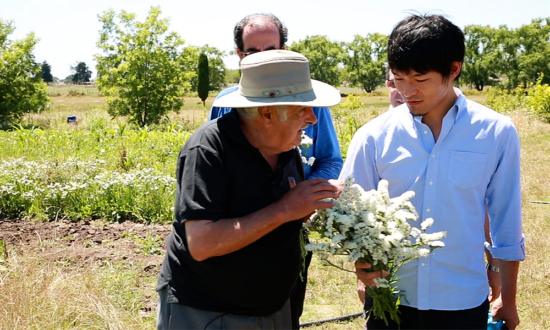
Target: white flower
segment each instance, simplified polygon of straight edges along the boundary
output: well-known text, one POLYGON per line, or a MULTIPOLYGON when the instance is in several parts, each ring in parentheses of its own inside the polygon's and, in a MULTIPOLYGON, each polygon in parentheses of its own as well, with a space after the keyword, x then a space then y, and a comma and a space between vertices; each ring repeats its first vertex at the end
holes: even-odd
POLYGON ((428 218, 422 222, 421 225, 421 229, 424 230, 425 230, 429 227, 433 225, 434 221, 432 218, 428 218))
POLYGON ((387 279, 383 278, 375 278, 374 281, 376 285, 376 287, 381 288, 389 288, 389 283, 387 279))
POLYGON ((312 145, 313 144, 313 140, 308 136, 305 133, 305 131, 302 131, 301 139, 301 143, 300 144, 305 147, 308 147, 312 145))

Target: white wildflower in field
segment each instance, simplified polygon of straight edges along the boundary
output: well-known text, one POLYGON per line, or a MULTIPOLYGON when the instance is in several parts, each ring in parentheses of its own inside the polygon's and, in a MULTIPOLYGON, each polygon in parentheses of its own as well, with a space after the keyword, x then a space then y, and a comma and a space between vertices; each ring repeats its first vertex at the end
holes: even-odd
POLYGON ((306 250, 315 251, 323 261, 339 268, 330 260, 333 255, 346 255, 349 261, 362 261, 370 263, 373 271, 387 270, 389 275, 385 278, 375 280, 376 287, 367 287, 367 294, 374 299, 374 305, 369 314, 384 320, 388 325, 388 316, 399 324, 398 306, 403 295, 398 289, 398 278, 396 274, 400 267, 410 261, 426 256, 436 248, 443 247, 444 243, 440 240, 446 236, 445 232, 426 233, 426 230, 435 222, 431 218, 423 221, 419 228, 411 226, 409 222, 418 220, 418 215, 410 200, 414 195, 414 191, 409 191, 398 197, 390 198, 388 190, 388 181, 380 180, 377 190, 365 191, 358 185, 353 185, 354 178, 350 176, 345 181, 342 193, 338 199, 334 200, 335 206, 329 209, 317 210, 304 225, 309 231, 320 233, 321 238, 318 242, 307 244, 306 250))

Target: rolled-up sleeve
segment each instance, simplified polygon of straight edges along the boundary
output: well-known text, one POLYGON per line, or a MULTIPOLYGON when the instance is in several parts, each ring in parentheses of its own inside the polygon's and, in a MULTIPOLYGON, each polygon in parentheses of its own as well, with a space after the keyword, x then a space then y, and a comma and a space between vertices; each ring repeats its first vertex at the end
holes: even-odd
POLYGON ((490 229, 492 245, 486 244, 486 246, 494 258, 509 261, 521 261, 525 259, 525 240, 522 229, 521 198, 520 167, 520 144, 517 132, 511 120, 507 120, 505 125, 497 131, 499 152, 496 167, 488 187, 487 194, 488 209, 490 221, 490 229))

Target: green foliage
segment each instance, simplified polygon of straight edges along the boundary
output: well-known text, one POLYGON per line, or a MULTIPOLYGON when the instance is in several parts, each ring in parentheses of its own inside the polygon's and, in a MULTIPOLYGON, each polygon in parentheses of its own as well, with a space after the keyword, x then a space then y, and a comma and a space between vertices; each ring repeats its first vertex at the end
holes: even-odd
POLYGON ((363 37, 356 35, 354 41, 346 45, 346 51, 351 55, 345 58, 344 62, 347 69, 347 79, 351 82, 353 86, 361 86, 365 91, 369 93, 375 90, 380 85, 384 83, 385 78, 387 55, 387 47, 388 37, 378 33, 374 33, 363 37))
MULTIPOLYGON (((531 83, 535 83, 539 76, 540 72, 550 72, 550 44, 550 18, 535 19, 528 25, 524 25, 514 30, 510 30, 505 26, 501 26, 496 33, 500 49, 498 66, 501 74, 507 78, 506 87, 511 88, 518 86, 525 88, 531 83)), ((544 84, 549 81, 543 81, 544 84)))
POLYGON ((361 102, 360 97, 352 94, 350 94, 345 101, 336 106, 331 109, 334 124, 339 142, 342 157, 345 159, 349 145, 356 131, 365 123, 379 114, 378 110, 372 107, 367 108, 365 104, 361 102))
POLYGON ((334 86, 339 86, 341 82, 339 67, 342 63, 345 56, 343 47, 343 43, 330 41, 326 36, 308 36, 306 39, 298 42, 294 42, 289 48, 291 50, 303 54, 309 61, 312 78, 334 86))
POLYGON ((145 21, 139 22, 135 20, 135 14, 122 11, 117 17, 112 9, 100 14, 99 19, 103 26, 97 44, 103 54, 96 54, 98 73, 97 84, 101 93, 105 95, 109 110, 109 114, 115 117, 120 116, 129 116, 130 121, 142 127, 151 124, 158 123, 167 112, 172 111, 178 112, 184 104, 182 100, 185 90, 190 88, 189 81, 196 75, 195 71, 190 69, 196 65, 190 59, 182 49, 184 42, 176 32, 168 33, 168 19, 159 19, 161 12, 160 7, 152 7, 145 21), (115 21, 120 19, 120 25, 115 21))
POLYGON ((234 70, 226 70, 226 81, 229 83, 234 83, 238 84, 240 80, 240 70, 236 69, 234 70))
POLYGON ((125 232, 121 237, 129 239, 133 241, 138 245, 139 249, 134 252, 139 254, 152 255, 159 255, 163 253, 161 249, 165 240, 160 236, 155 234, 149 233, 143 238, 133 233, 129 233, 125 232))
POLYGON ((6 266, 8 258, 8 255, 6 245, 4 241, 2 240, 0 240, 0 271, 4 271, 7 269, 6 266))
POLYGON ((45 61, 44 61, 41 66, 41 76, 44 82, 48 83, 53 82, 53 77, 51 73, 51 66, 45 61))
POLYGON ((461 74, 461 80, 466 84, 473 87, 478 91, 482 91, 485 86, 493 84, 498 74, 498 45, 496 37, 496 31, 488 26, 470 25, 465 27, 464 31, 466 46, 466 50, 462 73, 461 74))
POLYGON ((226 82, 225 65, 223 61, 223 57, 225 56, 224 52, 220 51, 214 47, 206 45, 199 48, 198 51, 207 55, 209 67, 209 91, 218 91, 224 88, 226 82))
POLYGON ((188 70, 197 73, 190 79, 191 89, 193 92, 198 90, 199 60, 200 54, 204 54, 208 57, 209 71, 209 91, 220 90, 226 85, 226 70, 225 65, 223 62, 224 52, 220 51, 214 47, 206 46, 200 47, 188 46, 185 50, 185 55, 189 64, 188 70))
POLYGON ((175 187, 173 176, 177 154, 190 134, 177 125, 167 126, 165 130, 151 131, 146 129, 132 130, 122 124, 114 129, 97 120, 82 130, 47 130, 18 128, 12 131, 0 131, 0 152, 3 156, 0 162, 0 217, 20 218, 29 217, 52 220, 62 218, 72 220, 100 218, 110 221, 131 220, 141 222, 170 222, 173 218, 172 210, 175 187))
POLYGON ((75 67, 71 67, 71 70, 74 72, 71 79, 72 79, 73 83, 80 84, 86 83, 90 81, 92 74, 85 62, 79 62, 75 67))
POLYGON ((485 105, 499 112, 504 113, 522 109, 528 110, 529 112, 534 114, 544 121, 550 122, 550 85, 541 83, 544 79, 544 74, 541 74, 536 83, 537 84, 531 84, 526 88, 519 87, 514 90, 508 90, 501 88, 494 88, 488 91, 485 105))
POLYGON ((526 108, 525 107, 525 100, 522 89, 513 90, 509 90, 501 87, 496 87, 488 90, 486 95, 487 97, 484 103, 486 106, 498 112, 503 113, 507 113, 526 108))
POLYGON ((197 90, 199 98, 203 101, 203 106, 205 106, 205 101, 208 97, 209 89, 209 66, 208 59, 205 53, 201 53, 199 57, 198 66, 198 83, 197 90))
POLYGON ((527 103, 532 111, 534 112, 546 122, 550 122, 550 86, 547 84, 541 84, 544 79, 544 74, 541 74, 536 84, 532 86, 529 95, 527 99, 527 103))
POLYGON ((33 32, 23 39, 12 41, 8 39, 15 29, 11 21, 5 21, 0 19, 0 125, 3 125, 17 122, 24 114, 32 112, 41 112, 47 109, 50 100, 46 90, 46 85, 43 81, 40 75, 41 69, 41 65, 35 62, 33 50, 38 41, 33 32))

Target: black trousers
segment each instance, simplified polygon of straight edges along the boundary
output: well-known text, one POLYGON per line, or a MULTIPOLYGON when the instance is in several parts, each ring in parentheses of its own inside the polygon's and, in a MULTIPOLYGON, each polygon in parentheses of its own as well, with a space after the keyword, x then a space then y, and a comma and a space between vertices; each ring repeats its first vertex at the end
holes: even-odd
MULTIPOLYGON (((396 322, 389 320, 389 324, 387 327, 384 320, 376 319, 372 315, 369 319, 366 326, 367 330, 384 329, 399 329, 403 330, 412 329, 424 330, 457 329, 464 330, 462 329, 474 330, 472 329, 486 330, 489 307, 489 302, 487 298, 482 304, 477 307, 471 309, 451 311, 441 310, 419 310, 415 308, 404 306, 399 307, 401 323, 399 328, 396 322)), ((368 310, 372 305, 372 298, 367 297, 365 304, 366 309, 368 314, 368 310)))
POLYGON ((311 261, 312 257, 312 252, 308 252, 305 258, 305 269, 302 270, 302 279, 298 278, 294 291, 290 298, 290 302, 292 325, 292 329, 299 329, 299 319, 303 311, 306 290, 307 280, 307 271, 311 261))

